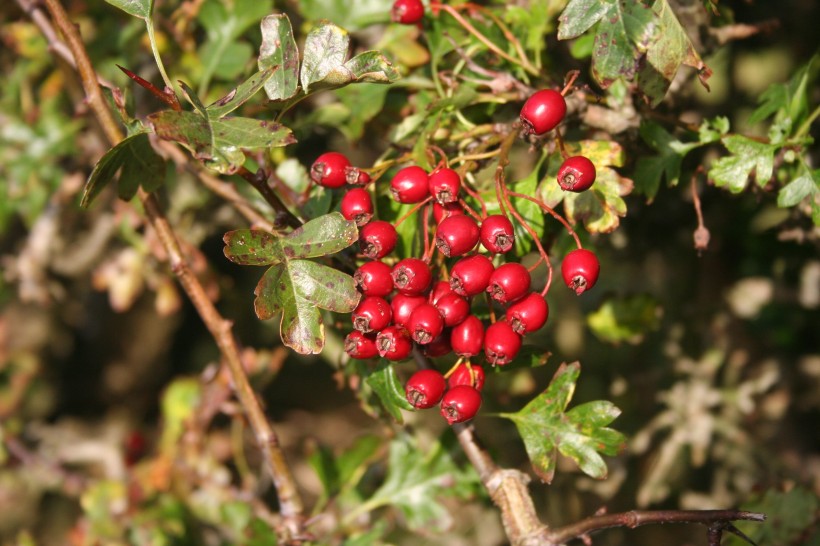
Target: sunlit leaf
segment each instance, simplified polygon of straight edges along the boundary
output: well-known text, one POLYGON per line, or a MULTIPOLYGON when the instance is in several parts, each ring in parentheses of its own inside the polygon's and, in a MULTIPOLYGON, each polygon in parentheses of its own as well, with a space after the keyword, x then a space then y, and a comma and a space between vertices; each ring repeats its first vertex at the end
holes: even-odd
POLYGON ((154 0, 106 0, 106 2, 120 9, 133 16, 146 19, 151 17, 153 10, 154 0))
POLYGON ((626 342, 632 344, 640 343, 647 333, 658 328, 661 316, 661 310, 656 300, 650 296, 645 294, 628 297, 606 299, 597 310, 587 315, 587 323, 594 334, 601 340, 615 344, 626 342))
POLYGON ((607 476, 607 466, 601 455, 614 456, 625 446, 625 437, 619 432, 607 427, 621 412, 608 401, 596 401, 583 404, 565 411, 573 395, 581 366, 576 362, 569 364, 561 364, 547 389, 518 412, 501 414, 515 423, 521 435, 534 470, 543 481, 550 483, 554 476, 558 452, 572 458, 583 472, 595 478, 602 479, 607 476))
POLYGON ((390 83, 398 79, 400 75, 389 60, 379 51, 366 51, 356 56, 345 62, 344 67, 349 70, 353 79, 360 82, 383 83, 390 83))
MULTIPOLYGON (((779 207, 791 207, 796 205, 809 196, 815 197, 820 195, 820 176, 815 175, 814 179, 806 173, 790 182, 779 191, 777 201, 779 207)), ((815 173, 820 173, 820 171, 815 171, 815 173)))
POLYGON ((342 85, 350 81, 350 71, 343 66, 348 53, 349 41, 349 35, 347 31, 327 21, 323 21, 308 33, 304 46, 304 55, 300 75, 301 86, 304 92, 309 92, 311 85, 320 82, 328 86, 342 85))
POLYGON ((238 108, 252 97, 261 89, 265 86, 268 81, 277 71, 279 67, 270 67, 259 71, 232 90, 230 92, 207 107, 207 114, 210 119, 218 119, 223 117, 238 108))
POLYGON ((405 390, 395 371, 394 367, 390 362, 382 361, 365 379, 366 384, 375 392, 384 408, 394 419, 398 424, 403 422, 402 410, 410 411, 414 408, 406 399, 405 390))
POLYGON ((753 176, 759 186, 765 186, 772 176, 774 159, 774 154, 779 146, 762 142, 740 135, 729 135, 722 140, 731 155, 722 157, 714 162, 708 174, 709 178, 719 187, 725 187, 733 193, 740 192, 746 187, 749 177, 753 176))
POLYGON ((265 92, 271 101, 287 100, 296 94, 299 84, 299 52, 293 34, 293 30, 290 21, 286 14, 274 14, 266 17, 261 21, 262 42, 258 61, 259 69, 273 68, 275 71, 273 75, 265 84, 265 92))

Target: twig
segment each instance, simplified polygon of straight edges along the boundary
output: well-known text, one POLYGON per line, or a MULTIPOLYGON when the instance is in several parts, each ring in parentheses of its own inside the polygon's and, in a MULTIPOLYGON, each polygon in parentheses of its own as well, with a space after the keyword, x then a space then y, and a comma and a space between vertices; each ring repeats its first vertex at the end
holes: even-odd
POLYGON ((238 174, 252 185, 272 207, 276 213, 276 220, 273 225, 277 226, 286 225, 293 228, 300 227, 302 223, 284 204, 279 197, 267 183, 268 176, 262 168, 254 174, 244 167, 240 167, 238 174))
MULTIPOLYGON (((293 539, 302 536, 302 502, 276 435, 266 417, 245 373, 241 360, 237 342, 232 332, 232 325, 220 315, 196 277, 187 266, 178 241, 170 225, 164 216, 154 195, 140 189, 138 194, 150 222, 167 252, 170 265, 217 344, 231 374, 236 394, 245 410, 275 487, 288 538, 293 539)), ((76 26, 70 21, 66 12, 58 0, 44 0, 54 22, 63 34, 76 62, 89 105, 100 123, 111 146, 117 143, 124 137, 99 89, 96 75, 76 26)))
POLYGON ((700 167, 693 173, 691 181, 691 189, 694 206, 698 222, 698 228, 693 232, 694 246, 700 255, 702 251, 707 249, 710 238, 710 232, 705 226, 702 213, 700 200, 697 189, 697 178, 699 174, 703 172, 703 168, 700 167))

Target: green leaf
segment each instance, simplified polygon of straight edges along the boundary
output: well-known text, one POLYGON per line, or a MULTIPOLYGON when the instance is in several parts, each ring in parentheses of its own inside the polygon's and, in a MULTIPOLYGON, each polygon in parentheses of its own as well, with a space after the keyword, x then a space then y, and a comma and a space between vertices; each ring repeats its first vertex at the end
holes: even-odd
POLYGON ((122 10, 130 15, 143 19, 147 19, 151 17, 153 10, 154 0, 106 0, 106 2, 122 10))
POLYGON ((650 121, 643 121, 639 130, 641 137, 645 142, 659 153, 657 156, 639 157, 634 175, 637 191, 647 196, 650 202, 656 195, 664 178, 669 186, 676 186, 679 180, 682 161, 687 153, 701 144, 697 143, 683 143, 675 138, 656 122, 650 121))
POLYGON ((356 0, 354 10, 350 0, 300 0, 296 5, 305 18, 314 21, 324 19, 331 20, 342 27, 354 32, 375 23, 388 23, 390 18, 390 10, 394 0, 356 0))
POLYGON ((595 335, 600 339, 609 343, 618 344, 622 342, 637 344, 641 342, 647 332, 657 329, 660 323, 661 309, 657 301, 648 294, 617 298, 607 298, 597 310, 587 316, 587 323, 595 335))
POLYGON ((386 411, 399 423, 403 423, 403 417, 400 410, 412 411, 413 407, 406 399, 405 389, 398 377, 392 364, 386 361, 382 361, 365 379, 365 383, 375 392, 386 411))
POLYGON ((820 181, 816 175, 814 180, 809 174, 804 174, 789 183, 779 190, 777 201, 778 207, 792 207, 798 204, 806 198, 820 195, 820 181))
POLYGON ((596 401, 580 405, 567 412, 566 408, 574 393, 577 379, 580 373, 580 365, 575 362, 570 364, 561 364, 547 389, 518 412, 513 414, 501 414, 515 423, 521 435, 534 470, 541 479, 548 483, 553 480, 558 452, 575 461, 583 472, 595 478, 602 479, 608 474, 606 464, 600 454, 615 456, 625 445, 625 436, 607 426, 621 413, 614 405, 606 401, 596 401))
MULTIPOLYGON (((543 237, 545 225, 543 211, 539 205, 531 201, 520 198, 513 198, 516 210, 534 231, 539 239, 543 237)), ((545 150, 528 176, 512 185, 512 189, 517 193, 534 197, 539 181, 539 171, 548 154, 545 150)), ((521 223, 512 217, 514 228, 516 252, 521 255, 532 250, 534 245, 532 236, 526 230, 521 223)), ((489 199, 490 204, 498 201, 489 199)))
POLYGON ((218 119, 223 117, 241 106, 256 94, 259 90, 263 88, 266 84, 277 71, 277 67, 270 67, 259 71, 232 90, 227 94, 210 105, 206 108, 207 116, 211 119, 218 119))
POLYGON ((477 476, 471 466, 461 470, 455 463, 451 455, 439 441, 427 452, 405 435, 401 435, 391 442, 388 459, 388 474, 383 484, 366 503, 365 508, 389 506, 398 510, 402 513, 409 529, 417 531, 423 529, 440 532, 447 529, 452 523, 452 517, 438 499, 446 497, 463 499, 472 494, 478 481, 477 476))
POLYGON ((606 14, 612 8, 607 3, 599 0, 571 0, 567 5, 559 18, 558 40, 563 40, 575 38, 586 32, 606 14))
POLYGON ((285 236, 277 236, 267 231, 243 229, 227 232, 223 238, 225 243, 224 254, 229 260, 241 265, 270 265, 284 262, 291 259, 302 259, 323 256, 336 253, 356 242, 359 237, 355 222, 347 220, 337 211, 314 219, 295 229, 285 236))
POLYGON ((262 42, 258 61, 259 69, 274 69, 274 75, 265 83, 265 91, 269 99, 273 101, 279 101, 289 99, 296 94, 299 83, 299 51, 294 39, 292 26, 289 18, 284 14, 274 14, 264 18, 261 23, 262 42))
POLYGON ((389 60, 379 51, 367 51, 357 55, 344 63, 345 68, 350 71, 353 80, 359 82, 382 83, 390 83, 399 79, 400 75, 389 60))
POLYGON ((130 200, 137 192, 140 185, 148 192, 154 191, 164 183, 165 177, 165 161, 151 148, 147 133, 139 133, 124 139, 110 150, 99 160, 86 183, 80 205, 85 208, 96 198, 105 186, 114 181, 118 180, 118 194, 121 199, 130 200))
POLYGON ((382 442, 380 438, 374 435, 367 435, 357 439, 351 447, 336 458, 328 447, 320 446, 309 458, 309 463, 317 474, 324 489, 322 503, 341 492, 342 488, 355 486, 359 481, 366 470, 367 464, 376 454, 380 448, 382 442))
POLYGON ((165 139, 176 141, 190 150, 196 158, 202 161, 208 166, 221 173, 234 173, 245 163, 244 149, 258 149, 284 146, 294 143, 295 139, 288 128, 280 124, 264 120, 238 117, 225 117, 221 119, 210 119, 193 112, 167 110, 149 115, 148 119, 158 136, 165 139))
MULTIPOLYGON (((768 516, 766 524, 743 522, 736 522, 737 527, 758 544, 799 544, 808 546, 820 544, 820 530, 817 525, 817 514, 820 509, 820 498, 811 489, 798 485, 787 491, 781 491, 777 489, 769 489, 741 507, 745 510, 764 513, 768 516)), ((729 535, 727 546, 737 546, 748 545, 746 541, 729 535)))
POLYGON ((753 174, 759 186, 765 186, 772 176, 773 168, 774 154, 778 146, 757 141, 741 135, 731 135, 724 138, 722 142, 732 155, 721 157, 713 163, 707 177, 719 187, 725 187, 734 193, 742 192, 746 185, 749 177, 753 174))
POLYGON ((327 21, 323 21, 308 33, 304 47, 304 55, 300 75, 301 86, 305 93, 310 92, 310 86, 319 82, 331 86, 344 85, 350 81, 350 72, 343 66, 348 53, 349 41, 349 35, 347 31, 327 21))

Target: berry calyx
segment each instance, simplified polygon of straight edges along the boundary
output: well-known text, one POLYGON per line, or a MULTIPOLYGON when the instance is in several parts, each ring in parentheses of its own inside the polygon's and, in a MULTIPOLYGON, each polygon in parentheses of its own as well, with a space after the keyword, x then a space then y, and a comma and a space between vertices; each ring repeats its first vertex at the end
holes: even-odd
POLYGON ((364 295, 370 296, 387 297, 393 290, 393 281, 391 277, 391 270, 390 266, 380 261, 374 260, 362 264, 356 271, 353 276, 354 282, 364 295))
POLYGON ((391 11, 391 21, 403 24, 414 24, 420 21, 424 15, 424 6, 420 0, 396 0, 393 5, 391 11))
POLYGON ((391 307, 393 315, 393 320, 394 324, 405 327, 414 309, 427 301, 425 297, 420 295, 415 295, 396 294, 391 301, 391 307))
POLYGON ((466 385, 458 385, 447 390, 442 398, 440 408, 440 412, 450 425, 467 421, 473 418, 478 412, 481 405, 482 399, 480 392, 474 387, 466 385))
POLYGON ((371 197, 369 192, 363 188, 352 188, 343 197, 340 204, 340 211, 345 219, 354 221, 358 227, 363 226, 369 222, 373 215, 373 207, 371 197))
POLYGON ((360 251, 369 258, 374 259, 380 259, 392 252, 396 245, 398 237, 395 227, 391 223, 380 220, 376 220, 368 223, 360 229, 359 236, 360 251))
POLYGON ((515 302, 508 307, 505 317, 505 320, 517 334, 522 335, 538 330, 546 323, 549 312, 549 308, 546 300, 539 294, 535 292, 530 292, 527 296, 515 302))
POLYGON ((390 304, 383 298, 375 296, 365 296, 351 314, 354 328, 364 333, 381 330, 390 324, 392 319, 392 312, 390 304))
POLYGON ((557 178, 558 183, 564 191, 581 192, 590 188, 596 179, 596 172, 595 165, 586 156, 571 156, 563 162, 558 171, 557 178))
POLYGON ((421 259, 415 258, 405 258, 397 263, 392 270, 391 276, 395 287, 400 293, 408 295, 419 295, 426 291, 432 282, 432 274, 429 265, 421 259))
POLYGON ((541 135, 555 128, 562 120, 566 113, 566 103, 564 97, 557 91, 550 89, 544 89, 536 92, 525 101, 520 113, 520 118, 526 134, 532 134, 541 135))
POLYGON ((346 182, 347 170, 351 163, 345 155, 337 152, 326 152, 318 157, 311 166, 310 172, 310 176, 313 181, 322 186, 329 188, 338 188, 343 186, 346 182))
POLYGON ((407 322, 406 327, 410 334, 412 339, 421 345, 425 345, 430 343, 441 334, 444 328, 444 320, 436 307, 426 302, 421 304, 413 310, 407 322))
POLYGON ((455 170, 449 168, 443 167, 430 174, 428 180, 428 185, 429 193, 435 201, 442 205, 449 203, 456 202, 461 188, 461 178, 455 170))
POLYGON ((485 373, 483 367, 475 364, 461 363, 452 373, 447 379, 447 383, 450 388, 460 385, 467 385, 475 388, 476 390, 481 391, 483 388, 485 380, 485 373))
POLYGON ((509 364, 517 355, 520 350, 522 343, 521 337, 517 334, 507 322, 498 321, 488 327, 484 336, 484 351, 488 362, 493 365, 503 366, 509 364))
POLYGON ((463 297, 453 292, 451 292, 442 296, 434 305, 437 309, 443 318, 445 327, 449 327, 457 325, 467 318, 470 313, 470 303, 463 297))
POLYGON ((412 342, 406 330, 400 326, 392 325, 385 328, 376 335, 376 346, 380 356, 392 361, 397 361, 406 359, 409 355, 412 349, 412 342))
POLYGON ((364 360, 376 357, 379 354, 375 343, 375 337, 371 334, 366 334, 358 330, 355 330, 347 335, 344 342, 344 348, 346 352, 350 357, 364 360))
POLYGON ((421 409, 426 409, 434 406, 440 402, 444 394, 447 384, 443 376, 439 371, 431 369, 424 369, 416 372, 410 377, 405 386, 405 391, 407 400, 414 408, 421 409))
POLYGON ((419 203, 428 197, 428 174, 424 169, 418 166, 409 166, 399 170, 391 180, 390 191, 394 199, 400 203, 419 203))
POLYGON ((439 202, 434 202, 433 207, 433 214, 434 220, 437 225, 441 223, 441 221, 449 217, 464 215, 465 213, 460 204, 456 202, 448 203, 442 206, 439 202))
POLYGON ((438 226, 435 242, 439 250, 447 257, 454 257, 463 255, 473 249, 478 241, 480 231, 478 225, 472 217, 465 215, 456 215, 444 219, 438 226))
POLYGON ((484 255, 476 254, 476 255, 464 258, 455 263, 451 271, 450 287, 457 294, 468 297, 476 295, 484 291, 489 284, 491 276, 495 269, 490 259, 484 255))
POLYGON ((600 270, 600 265, 598 260, 594 253, 586 249, 576 249, 567 254, 561 264, 561 270, 563 279, 567 286, 571 289, 578 295, 592 288, 596 283, 598 279, 600 270))
POLYGON ((466 357, 470 357, 477 356, 481 351, 483 346, 484 332, 484 326, 482 321, 474 315, 470 315, 463 321, 452 329, 450 337, 450 342, 453 352, 459 356, 466 357))
POLYGON ((510 220, 504 215, 499 214, 489 216, 483 220, 480 229, 480 240, 483 247, 495 254, 500 254, 508 252, 513 246, 514 242, 514 229, 510 220))
POLYGON ((514 301, 525 295, 530 290, 531 278, 529 272, 526 267, 519 263, 509 262, 501 265, 490 276, 489 283, 486 290, 494 300, 502 304, 514 301))

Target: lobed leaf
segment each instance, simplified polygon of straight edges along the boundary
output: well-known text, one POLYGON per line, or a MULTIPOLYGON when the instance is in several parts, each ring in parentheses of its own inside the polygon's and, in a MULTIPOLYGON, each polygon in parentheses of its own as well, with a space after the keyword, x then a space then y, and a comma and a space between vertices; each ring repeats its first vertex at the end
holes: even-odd
POLYGON ((403 417, 400 410, 412 411, 414 407, 407 401, 404 387, 390 362, 382 361, 365 379, 365 383, 370 387, 377 396, 383 407, 393 418, 398 423, 403 423, 403 417))
POLYGON ((719 158, 713 163, 707 176, 719 187, 725 187, 735 194, 744 190, 750 176, 754 176, 759 186, 765 186, 773 175, 774 154, 778 147, 777 145, 760 142, 741 135, 732 135, 725 137, 722 142, 732 155, 719 158))

